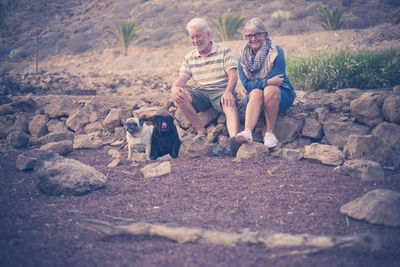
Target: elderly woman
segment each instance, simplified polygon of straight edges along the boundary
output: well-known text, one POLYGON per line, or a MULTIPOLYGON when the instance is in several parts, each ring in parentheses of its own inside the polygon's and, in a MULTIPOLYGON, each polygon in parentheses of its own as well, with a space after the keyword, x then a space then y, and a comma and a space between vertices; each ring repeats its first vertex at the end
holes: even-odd
POLYGON ((252 143, 252 133, 260 115, 261 109, 263 109, 266 122, 266 130, 264 138, 264 145, 269 148, 275 147, 278 141, 274 133, 274 128, 278 113, 286 110, 292 105, 296 95, 285 71, 286 66, 283 49, 276 45, 272 40, 268 38, 268 33, 261 19, 257 18, 251 18, 245 25, 244 30, 247 43, 241 52, 238 61, 238 69, 239 77, 246 91, 245 102, 246 106, 245 125, 245 130, 239 133, 236 137, 237 143, 252 143))

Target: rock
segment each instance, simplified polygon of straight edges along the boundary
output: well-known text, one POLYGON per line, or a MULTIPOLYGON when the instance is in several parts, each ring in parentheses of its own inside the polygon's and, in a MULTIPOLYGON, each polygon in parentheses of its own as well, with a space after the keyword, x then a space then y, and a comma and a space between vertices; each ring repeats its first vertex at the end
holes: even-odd
POLYGON ((269 152, 268 148, 261 143, 255 142, 254 142, 250 144, 242 144, 237 152, 235 160, 237 162, 245 161, 258 162, 265 162, 269 152))
POLYGON ((360 97, 364 92, 362 90, 355 88, 347 88, 345 89, 340 89, 335 91, 335 94, 341 96, 344 103, 350 104, 351 101, 356 99, 360 97))
POLYGON ((307 137, 314 139, 321 139, 322 135, 322 126, 317 120, 310 118, 306 118, 304 122, 304 125, 302 131, 302 136, 307 137))
POLYGON ((380 123, 384 120, 383 114, 382 114, 381 110, 377 104, 374 97, 370 96, 368 97, 363 97, 353 100, 350 104, 351 114, 360 122, 371 127, 374 127, 380 123))
POLYGON ((155 106, 151 107, 144 107, 133 111, 132 114, 133 112, 134 117, 138 118, 142 118, 144 120, 151 120, 155 115, 162 114, 168 114, 168 110, 166 108, 158 106, 155 106))
POLYGON ((157 177, 171 173, 171 166, 170 161, 163 161, 165 162, 157 163, 150 164, 142 168, 141 171, 145 178, 157 177))
POLYGON ((386 226, 396 227, 400 227, 400 193, 389 190, 379 189, 375 189, 356 199, 346 204, 341 207, 340 212, 349 216, 355 219, 361 220, 365 220, 372 224, 382 224, 386 226))
POLYGON ((386 162, 388 154, 388 149, 384 142, 379 138, 373 135, 365 135, 361 136, 357 135, 350 135, 345 146, 344 151, 345 155, 352 159, 366 159, 377 162, 382 166, 384 166, 386 162))
POLYGON ((200 119, 204 126, 206 126, 211 122, 218 118, 218 117, 220 114, 219 112, 212 108, 209 109, 203 112, 199 112, 198 115, 200 119))
POLYGON ((35 115, 29 122, 29 126, 28 126, 30 134, 35 137, 39 137, 44 135, 48 133, 48 130, 46 125, 49 119, 46 115, 35 115))
POLYGON ((89 134, 84 134, 76 135, 74 136, 73 147, 75 149, 97 149, 103 146, 103 141, 98 137, 97 133, 91 133, 89 134))
POLYGON ((302 158, 304 151, 300 149, 296 149, 282 148, 280 151, 280 156, 286 160, 291 161, 296 161, 302 158))
POLYGON ((63 99, 59 99, 61 100, 54 100, 49 103, 50 104, 45 105, 44 110, 45 114, 50 118, 68 117, 75 109, 76 108, 71 101, 66 101, 63 99))
POLYGON ((66 122, 66 126, 67 126, 74 131, 74 132, 79 134, 84 132, 84 128, 90 121, 90 116, 88 113, 88 111, 82 108, 78 108, 70 114, 66 122))
POLYGON ((218 143, 213 143, 213 144, 210 149, 210 156, 230 156, 231 154, 231 153, 226 147, 221 145, 218 143))
POLYGON ((48 195, 81 195, 89 193, 94 190, 99 189, 105 186, 107 181, 107 177, 92 167, 75 160, 58 156, 46 161, 35 169, 34 176, 37 182, 37 186, 40 191, 41 192, 48 195))
POLYGON ((360 135, 364 135, 369 133, 369 127, 356 123, 349 121, 339 121, 330 119, 325 122, 323 128, 324 133, 326 141, 331 145, 336 146, 342 148, 346 145, 348 137, 352 134, 360 135))
POLYGON ((371 133, 376 136, 380 138, 387 146, 388 154, 386 162, 384 166, 387 168, 394 170, 400 170, 400 125, 386 122, 383 122, 377 126, 373 129, 371 133))
POLYGON ((33 170, 40 162, 44 160, 48 160, 51 158, 55 157, 56 155, 54 151, 38 149, 34 149, 23 153, 18 156, 16 163, 16 167, 17 169, 22 171, 33 170))
POLYGON ((74 138, 74 134, 72 132, 68 131, 69 132, 51 132, 45 135, 38 138, 39 143, 44 144, 46 144, 52 142, 58 142, 66 140, 71 140, 71 142, 74 138))
POLYGON ((218 124, 217 126, 212 128, 212 130, 208 132, 207 137, 208 142, 212 143, 215 142, 219 135, 224 131, 225 127, 226 126, 222 124, 218 124))
POLYGON ((26 148, 29 144, 30 140, 30 136, 27 134, 23 132, 19 131, 13 131, 15 132, 11 132, 7 137, 7 143, 12 147, 18 149, 26 148))
POLYGON ((343 161, 344 156, 343 154, 337 147, 329 145, 314 143, 310 145, 305 146, 305 148, 303 158, 308 159, 315 160, 322 163, 323 164, 333 166, 341 165, 343 161))
POLYGON ((288 143, 296 139, 301 131, 302 130, 303 122, 301 121, 297 121, 297 120, 287 116, 278 116, 276 123, 274 132, 278 140, 283 144, 288 143))
POLYGON ((179 156, 187 157, 192 158, 207 155, 210 149, 210 145, 207 140, 207 137, 206 137, 202 135, 198 135, 193 138, 189 137, 182 140, 182 143, 179 152, 179 156))
POLYGON ((347 174, 352 177, 359 178, 362 180, 367 181, 380 181, 384 180, 384 172, 380 165, 377 163, 369 160, 365 160, 357 159, 355 160, 349 160, 345 162, 341 168, 343 172, 347 174))
POLYGON ((96 132, 100 132, 104 130, 103 124, 99 121, 95 121, 97 122, 90 123, 85 126, 85 132, 88 133, 96 132))
POLYGON ((394 95, 386 98, 385 97, 384 103, 382 109, 383 114, 386 120, 392 123, 396 123, 400 124, 400 96, 396 95, 394 95))
POLYGON ((103 122, 104 128, 108 131, 113 131, 114 129, 115 128, 121 126, 121 111, 120 109, 112 108, 106 117, 103 122))
POLYGON ((47 122, 46 126, 49 132, 71 132, 65 124, 66 123, 57 119, 51 119, 47 122))
POLYGON ((46 143, 46 144, 40 147, 40 149, 45 150, 49 150, 53 151, 62 156, 64 156, 70 153, 74 150, 72 140, 62 140, 64 141, 52 142, 46 143))
POLYGON ((32 113, 36 110, 37 106, 37 103, 32 99, 28 99, 26 100, 21 100, 6 104, 0 105, 0 116, 3 115, 12 114, 22 112, 32 113))
POLYGON ((12 128, 12 131, 20 131, 25 133, 29 133, 29 121, 28 114, 24 112, 22 113, 18 113, 16 116, 14 124, 12 128))

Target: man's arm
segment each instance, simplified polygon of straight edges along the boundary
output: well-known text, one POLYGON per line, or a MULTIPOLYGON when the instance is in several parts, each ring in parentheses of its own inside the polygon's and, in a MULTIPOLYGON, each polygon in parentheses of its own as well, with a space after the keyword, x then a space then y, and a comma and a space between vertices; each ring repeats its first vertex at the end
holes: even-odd
POLYGON ((189 79, 190 78, 184 75, 180 75, 175 81, 172 86, 171 89, 172 96, 174 101, 178 103, 182 102, 186 96, 185 91, 186 93, 185 89, 184 89, 189 79))
POLYGON ((226 89, 224 93, 221 98, 221 101, 222 105, 234 106, 235 104, 235 99, 233 95, 233 90, 235 89, 237 82, 237 72, 236 68, 232 68, 227 71, 228 79, 228 84, 226 89))

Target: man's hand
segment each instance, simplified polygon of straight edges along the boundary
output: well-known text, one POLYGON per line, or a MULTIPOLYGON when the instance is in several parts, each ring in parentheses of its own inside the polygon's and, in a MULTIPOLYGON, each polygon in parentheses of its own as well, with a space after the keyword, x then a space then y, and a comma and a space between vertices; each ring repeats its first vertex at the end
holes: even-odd
POLYGON ((225 90, 225 92, 221 97, 221 104, 227 106, 235 106, 235 99, 232 93, 230 92, 226 92, 225 90))
POLYGON ((280 75, 277 75, 273 77, 268 80, 268 85, 270 85, 278 87, 282 84, 283 80, 282 76, 284 75, 282 74, 278 74, 280 75))

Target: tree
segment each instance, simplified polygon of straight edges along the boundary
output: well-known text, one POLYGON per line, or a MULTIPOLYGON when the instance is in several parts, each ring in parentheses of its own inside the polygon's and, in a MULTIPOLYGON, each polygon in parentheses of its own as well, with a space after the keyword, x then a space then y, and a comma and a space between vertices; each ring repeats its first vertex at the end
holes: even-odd
POLYGON ((218 15, 215 21, 213 21, 214 26, 216 27, 222 41, 223 40, 224 41, 233 39, 234 35, 238 33, 238 29, 243 26, 244 22, 246 18, 239 15, 235 15, 231 13, 228 11, 222 15, 218 15))
POLYGON ((114 32, 112 31, 107 31, 112 35, 119 41, 122 46, 124 50, 125 55, 129 54, 128 53, 128 48, 130 44, 134 37, 137 37, 139 29, 140 28, 136 27, 136 23, 132 21, 119 21, 121 22, 116 22, 115 25, 116 30, 114 32))

